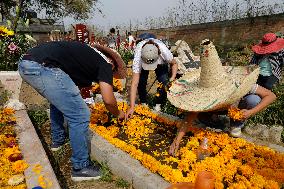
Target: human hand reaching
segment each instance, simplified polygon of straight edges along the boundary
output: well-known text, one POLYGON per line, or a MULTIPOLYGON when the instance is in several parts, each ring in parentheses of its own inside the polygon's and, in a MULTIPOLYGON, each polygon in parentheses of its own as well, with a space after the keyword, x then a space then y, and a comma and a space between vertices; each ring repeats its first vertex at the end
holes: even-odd
POLYGON ((246 109, 242 109, 241 111, 243 118, 243 119, 247 119, 253 115, 251 111, 246 109))
POLYGON ((127 111, 127 113, 125 115, 125 120, 126 120, 132 117, 134 112, 134 107, 130 107, 127 111))
POLYGON ((175 156, 179 148, 180 141, 176 139, 178 138, 176 137, 171 145, 169 149, 169 154, 173 156, 175 156))
POLYGON ((123 120, 121 119, 125 119, 125 114, 121 109, 119 112, 118 119, 123 120))

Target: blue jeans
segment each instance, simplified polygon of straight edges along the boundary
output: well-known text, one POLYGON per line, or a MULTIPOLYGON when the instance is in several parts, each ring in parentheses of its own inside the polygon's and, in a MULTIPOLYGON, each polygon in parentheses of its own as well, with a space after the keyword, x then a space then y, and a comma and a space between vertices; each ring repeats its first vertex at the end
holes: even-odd
MULTIPOLYGON (((146 89, 149 71, 147 70, 142 69, 140 75, 140 77, 138 87, 138 92, 140 103, 146 103, 147 99, 147 93, 146 89)), ((163 65, 158 65, 155 71, 155 72, 158 82, 162 83, 165 87, 168 83, 169 77, 168 69, 168 65, 166 64, 161 64, 163 65)), ((157 89, 157 93, 161 94, 156 99, 156 103, 158 104, 162 104, 167 98, 167 94, 164 88, 160 89, 157 89)))
POLYGON ((259 75, 257 82, 257 84, 258 84, 263 87, 270 90, 274 87, 273 86, 279 82, 279 79, 273 75, 269 76, 265 76, 259 75))
MULTIPOLYGON (((226 114, 227 114, 227 111, 222 111, 220 112, 205 112, 199 113, 198 118, 198 120, 204 124, 209 127, 212 127, 220 129, 225 129, 225 126, 223 122, 219 119, 217 115, 226 114), (215 113, 215 119, 214 116, 213 116, 215 113)), ((251 109, 258 105, 260 103, 261 99, 258 95, 253 94, 249 94, 241 99, 238 105, 238 108, 243 109, 251 109)), ((230 126, 233 127, 240 127, 240 128, 244 127, 245 120, 243 121, 235 121, 231 119, 230 120, 230 126)))
POLYGON ((21 60, 19 63, 19 72, 22 78, 34 88, 50 102, 51 131, 53 144, 63 144, 66 137, 64 126, 63 127, 64 117, 67 121, 69 126, 69 136, 72 149, 72 155, 71 159, 74 169, 82 169, 90 164, 89 158, 88 141, 88 127, 90 119, 90 111, 86 104, 81 97, 79 89, 68 75, 59 68, 51 68, 45 67, 33 61, 25 60, 21 60))

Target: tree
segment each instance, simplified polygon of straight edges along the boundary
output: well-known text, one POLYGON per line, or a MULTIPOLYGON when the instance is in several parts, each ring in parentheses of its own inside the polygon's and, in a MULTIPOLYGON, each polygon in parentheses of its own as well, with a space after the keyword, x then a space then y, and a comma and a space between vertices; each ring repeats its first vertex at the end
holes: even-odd
POLYGON ((91 13, 96 10, 102 13, 102 11, 96 6, 98 1, 96 0, 2 0, 0 3, 0 12, 5 20, 14 20, 14 26, 17 26, 18 21, 21 16, 22 18, 23 12, 28 11, 31 7, 38 12, 45 11, 46 15, 55 19, 58 18, 62 18, 63 16, 67 16, 72 17, 76 19, 85 19, 89 18, 91 13))

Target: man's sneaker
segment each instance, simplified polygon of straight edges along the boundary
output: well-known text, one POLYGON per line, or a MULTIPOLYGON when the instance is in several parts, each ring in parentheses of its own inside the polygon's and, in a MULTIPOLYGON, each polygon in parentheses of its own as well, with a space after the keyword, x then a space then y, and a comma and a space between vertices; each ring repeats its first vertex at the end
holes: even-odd
POLYGON ((156 106, 154 108, 155 111, 160 112, 161 110, 161 104, 156 104, 156 106))
POLYGON ((65 143, 61 144, 56 144, 52 143, 50 147, 52 152, 53 150, 55 152, 59 150, 63 147, 65 143))
POLYGON ((242 135, 241 128, 242 127, 232 127, 230 131, 230 135, 233 137, 240 137, 242 135))
POLYGON ((92 180, 96 180, 101 178, 101 174, 99 166, 93 165, 89 165, 89 166, 84 168, 77 171, 73 169, 72 172, 71 180, 72 179, 74 181, 83 181, 92 180))

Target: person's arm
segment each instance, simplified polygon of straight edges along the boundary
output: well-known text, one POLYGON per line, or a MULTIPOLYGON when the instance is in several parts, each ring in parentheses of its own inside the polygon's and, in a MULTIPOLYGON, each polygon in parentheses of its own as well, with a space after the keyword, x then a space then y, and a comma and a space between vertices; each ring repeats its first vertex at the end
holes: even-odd
POLYGON ((180 127, 179 127, 177 135, 174 140, 170 147, 169 152, 169 154, 174 156, 179 148, 179 145, 184 135, 188 132, 189 128, 193 126, 193 122, 197 117, 198 113, 196 112, 189 112, 184 121, 182 122, 180 127))
POLYGON ((135 103, 136 96, 138 84, 139 83, 140 73, 133 73, 132 81, 131 85, 130 94, 130 107, 127 112, 126 115, 126 119, 130 118, 129 117, 129 116, 131 117, 134 111, 135 103))
POLYGON ((176 60, 175 61, 174 57, 170 63, 172 73, 171 76, 170 81, 174 81, 175 80, 178 68, 178 66, 176 60))
POLYGON ((259 104, 253 108, 249 110, 245 109, 241 110, 243 113, 245 119, 246 119, 254 115, 263 110, 272 103, 276 100, 276 96, 272 91, 260 86, 259 85, 254 93, 261 97, 261 100, 259 104))
POLYGON ((171 52, 164 43, 158 40, 154 40, 154 42, 156 42, 158 44, 160 52, 161 52, 161 55, 164 60, 165 61, 169 63, 171 67, 172 75, 171 73, 170 81, 171 81, 175 80, 178 68, 178 66, 176 60, 174 58, 173 54, 171 52))
POLYGON ((105 82, 100 81, 99 83, 102 97, 105 105, 108 111, 109 111, 114 115, 121 119, 124 119, 125 115, 123 111, 118 110, 117 102, 113 92, 113 87, 109 84, 105 82))

